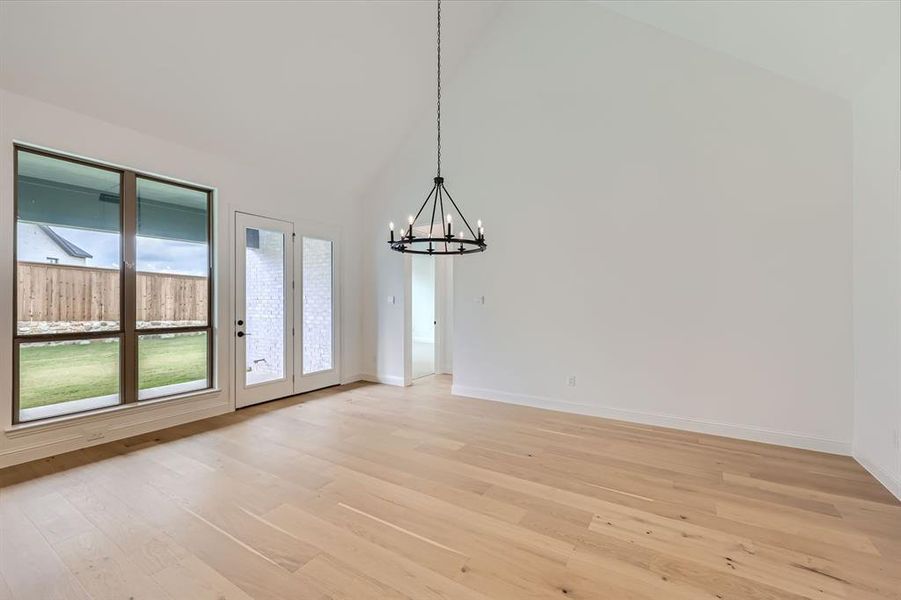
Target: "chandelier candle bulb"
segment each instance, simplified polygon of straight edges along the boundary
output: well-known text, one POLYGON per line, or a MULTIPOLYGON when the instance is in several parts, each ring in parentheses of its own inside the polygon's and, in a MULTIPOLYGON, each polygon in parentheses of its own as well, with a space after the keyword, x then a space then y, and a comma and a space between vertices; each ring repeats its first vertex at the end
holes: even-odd
POLYGON ((394 243, 394 224, 395 223, 391 222, 389 223, 390 241, 394 243))

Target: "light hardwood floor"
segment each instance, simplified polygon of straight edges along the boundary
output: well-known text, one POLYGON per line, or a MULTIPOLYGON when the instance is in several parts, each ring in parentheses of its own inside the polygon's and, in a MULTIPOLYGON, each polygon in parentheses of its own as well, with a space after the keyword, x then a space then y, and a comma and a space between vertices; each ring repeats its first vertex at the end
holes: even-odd
POLYGON ((850 458, 450 396, 448 378, 435 376, 407 389, 365 384, 346 386, 246 409, 230 415, 0 471, 0 599, 184 599, 528 599, 532 598, 699 599, 901 598, 901 505, 850 458))

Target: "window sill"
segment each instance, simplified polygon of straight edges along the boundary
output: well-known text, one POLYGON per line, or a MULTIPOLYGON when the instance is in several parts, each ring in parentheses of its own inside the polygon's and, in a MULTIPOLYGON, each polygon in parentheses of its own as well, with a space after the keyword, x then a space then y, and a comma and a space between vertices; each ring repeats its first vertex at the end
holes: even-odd
POLYGON ((137 403, 123 404, 84 412, 43 419, 39 421, 19 423, 6 428, 5 433, 8 438, 13 438, 27 435, 32 433, 57 429, 76 424, 81 424, 110 419, 125 414, 137 414, 151 410, 163 405, 174 405, 185 404, 201 400, 216 398, 222 395, 222 388, 211 388, 178 395, 141 401, 137 403))
POLYGON ((67 416, 88 413, 94 413, 102 409, 119 406, 119 394, 100 396, 30 408, 24 408, 20 410, 21 424, 41 422, 67 416))

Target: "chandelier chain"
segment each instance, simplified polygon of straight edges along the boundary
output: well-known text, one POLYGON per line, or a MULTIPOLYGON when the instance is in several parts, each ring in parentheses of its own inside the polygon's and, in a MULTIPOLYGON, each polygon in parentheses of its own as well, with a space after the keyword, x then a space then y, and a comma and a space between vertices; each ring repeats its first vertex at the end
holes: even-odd
POLYGON ((437 2, 437 119, 437 175, 441 177, 441 1, 439 0, 437 2))
POLYGON ((487 247, 481 221, 477 221, 477 226, 474 230, 455 202, 445 186, 441 170, 441 0, 436 0, 437 7, 436 22, 437 36, 436 51, 436 89, 437 173, 431 189, 415 214, 410 214, 408 218, 408 227, 400 229, 398 238, 393 223, 389 223, 389 242, 391 250, 403 253, 434 256, 449 255, 463 255, 484 252, 487 247), (426 233, 424 226, 424 218, 429 216, 429 226, 426 233), (417 223, 423 214, 423 223, 417 228, 417 223), (462 221, 462 225, 453 219, 458 218, 462 221), (427 210, 431 202, 431 212, 427 210), (445 199, 450 203, 445 205, 445 199))

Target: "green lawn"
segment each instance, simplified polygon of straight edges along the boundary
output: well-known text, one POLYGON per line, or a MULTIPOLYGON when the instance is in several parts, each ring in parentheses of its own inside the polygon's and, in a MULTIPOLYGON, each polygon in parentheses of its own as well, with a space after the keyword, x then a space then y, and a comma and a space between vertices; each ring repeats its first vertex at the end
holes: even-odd
MULTIPOLYGON (((20 390, 20 408, 29 408, 62 402, 118 393, 119 383, 119 346, 118 342, 93 341, 88 344, 70 344, 50 346, 36 345, 21 345, 20 362, 21 381, 20 390)), ((142 338, 139 343, 139 388, 143 389, 184 382, 206 379, 207 355, 206 335, 180 335, 166 338, 156 336, 142 338)))

